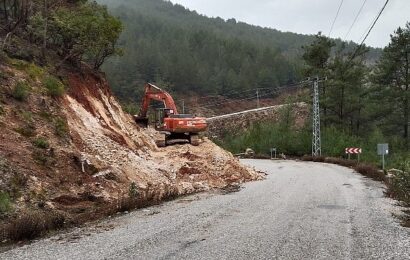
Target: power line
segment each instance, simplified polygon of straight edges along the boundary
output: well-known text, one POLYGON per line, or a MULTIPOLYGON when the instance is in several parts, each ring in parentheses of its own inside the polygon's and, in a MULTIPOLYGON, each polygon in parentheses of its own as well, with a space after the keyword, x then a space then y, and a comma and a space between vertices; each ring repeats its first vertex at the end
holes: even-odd
POLYGON ((349 61, 350 62, 357 56, 358 52, 362 47, 365 41, 374 27, 381 15, 385 9, 390 0, 386 0, 385 4, 383 6, 374 20, 369 29, 366 35, 359 46, 357 47, 355 51, 351 57, 349 61))
POLYGON ((349 29, 345 35, 344 37, 344 41, 346 41, 346 39, 350 33, 357 20, 363 9, 367 1, 368 0, 364 0, 363 3, 360 8, 354 19, 354 20, 349 29))
POLYGON ((332 23, 328 36, 330 38, 331 33, 334 27, 336 21, 339 15, 341 8, 343 4, 344 0, 341 0, 340 4, 337 11, 336 15, 332 23))
MULTIPOLYGON (((285 85, 278 87, 277 87, 266 93, 258 96, 260 97, 264 97, 277 93, 282 90, 286 89, 286 90, 294 88, 298 88, 302 85, 310 81, 303 81, 293 84, 285 85)), ((204 106, 200 106, 198 107, 205 108, 222 105, 232 103, 249 100, 255 99, 256 97, 254 94, 252 97, 235 100, 231 100, 224 102, 215 102, 215 103, 204 106)), ((264 88, 267 89, 269 88, 264 88)))

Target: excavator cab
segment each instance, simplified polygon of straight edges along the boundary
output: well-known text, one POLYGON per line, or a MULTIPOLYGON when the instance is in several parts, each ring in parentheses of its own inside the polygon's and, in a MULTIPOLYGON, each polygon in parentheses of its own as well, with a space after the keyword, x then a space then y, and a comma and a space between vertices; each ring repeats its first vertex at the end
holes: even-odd
POLYGON ((160 108, 159 110, 158 108, 155 114, 155 129, 159 131, 165 130, 164 129, 165 125, 165 118, 170 118, 176 112, 172 109, 166 108, 160 108))
POLYGON ((158 101, 163 103, 165 108, 158 109, 155 114, 155 129, 163 134, 163 138, 157 141, 157 146, 162 147, 180 141, 189 143, 195 146, 199 145, 199 140, 198 133, 206 131, 207 127, 206 118, 198 117, 187 114, 179 114, 172 96, 167 92, 152 84, 148 83, 145 86, 145 93, 139 114, 134 116, 135 122, 141 126, 146 127, 148 126, 148 119, 147 115, 150 102, 153 100, 158 101))

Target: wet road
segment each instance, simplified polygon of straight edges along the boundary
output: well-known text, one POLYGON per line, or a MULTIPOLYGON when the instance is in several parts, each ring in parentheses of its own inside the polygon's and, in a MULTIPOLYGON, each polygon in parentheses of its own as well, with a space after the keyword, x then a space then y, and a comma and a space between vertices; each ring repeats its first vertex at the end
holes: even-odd
POLYGON ((268 173, 267 180, 245 184, 243 190, 225 195, 219 194, 201 194, 183 198, 144 210, 136 211, 126 215, 46 239, 0 254, 0 259, 410 259, 410 229, 402 228, 392 214, 400 212, 393 201, 383 197, 383 186, 379 183, 365 178, 349 169, 333 165, 304 162, 257 160, 244 160, 244 162, 268 173))

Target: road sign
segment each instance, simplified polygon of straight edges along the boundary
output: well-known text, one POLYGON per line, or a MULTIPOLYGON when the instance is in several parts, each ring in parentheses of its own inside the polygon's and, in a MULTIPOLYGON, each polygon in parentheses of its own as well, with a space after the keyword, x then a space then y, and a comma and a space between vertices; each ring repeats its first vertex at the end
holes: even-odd
POLYGON ((362 149, 360 148, 346 148, 345 151, 346 154, 360 154, 362 153, 362 149))
POLYGON ((377 151, 378 155, 388 155, 389 153, 389 145, 387 144, 378 144, 377 147, 377 151))
POLYGON ((382 168, 384 171, 385 167, 385 155, 388 155, 389 153, 389 145, 386 143, 382 144, 378 144, 377 147, 377 151, 378 155, 381 155, 382 157, 382 168))

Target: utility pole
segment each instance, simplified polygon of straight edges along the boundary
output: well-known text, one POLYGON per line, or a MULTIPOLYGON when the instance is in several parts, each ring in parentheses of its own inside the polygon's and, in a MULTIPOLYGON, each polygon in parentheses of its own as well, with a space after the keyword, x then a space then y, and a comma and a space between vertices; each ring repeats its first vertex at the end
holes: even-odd
POLYGON ((313 112, 312 116, 313 118, 313 122, 312 149, 312 156, 321 156, 321 142, 320 121, 320 115, 319 94, 319 79, 317 76, 313 81, 313 112))
POLYGON ((185 114, 185 103, 183 99, 182 102, 182 108, 183 112, 181 113, 185 114))
POLYGON ((259 91, 258 87, 256 92, 257 100, 257 108, 260 108, 259 91))

